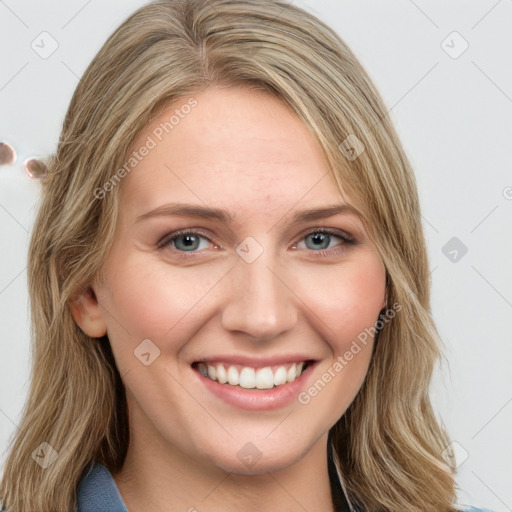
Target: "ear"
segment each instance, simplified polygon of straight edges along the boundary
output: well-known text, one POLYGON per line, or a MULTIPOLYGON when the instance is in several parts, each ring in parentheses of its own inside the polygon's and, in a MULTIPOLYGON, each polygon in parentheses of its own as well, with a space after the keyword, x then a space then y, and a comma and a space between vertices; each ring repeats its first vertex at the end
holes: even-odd
POLYGON ((92 287, 88 286, 85 290, 74 295, 69 301, 70 310, 77 324, 85 334, 93 338, 99 338, 105 336, 107 332, 107 326, 103 316, 103 313, 97 300, 96 295, 92 287))

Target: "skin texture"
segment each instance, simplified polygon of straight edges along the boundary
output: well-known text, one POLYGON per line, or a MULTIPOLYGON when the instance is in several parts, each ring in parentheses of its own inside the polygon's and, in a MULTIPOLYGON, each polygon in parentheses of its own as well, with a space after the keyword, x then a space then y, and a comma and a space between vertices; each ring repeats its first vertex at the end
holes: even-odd
POLYGON ((368 371, 373 339, 306 405, 294 400, 290 405, 271 411, 246 411, 230 405, 206 390, 190 363, 222 353, 258 357, 300 353, 318 361, 306 386, 318 380, 364 329, 374 325, 385 302, 385 269, 358 216, 350 213, 294 224, 290 219, 297 211, 345 202, 330 175, 321 148, 298 117, 279 100, 263 92, 215 86, 193 95, 198 104, 159 142, 152 131, 190 98, 186 97, 169 106, 133 143, 134 151, 151 136, 158 143, 122 181, 119 223, 111 252, 104 264, 106 283, 95 282, 73 305, 74 318, 85 333, 97 338, 107 333, 127 392, 131 438, 127 457, 120 474, 113 475, 130 512, 179 510, 238 511, 332 511, 326 452, 328 432, 354 399, 368 371), (171 201, 228 210, 234 221, 229 224, 218 220, 179 216, 156 216, 136 222, 137 217, 171 201), (159 249, 156 244, 166 235, 181 228, 201 228, 208 236, 187 251, 183 237, 159 249), (251 264, 238 255, 235 248, 251 236, 264 250, 251 264), (313 228, 329 228, 356 239, 357 245, 351 245, 334 235, 322 244, 306 233, 313 228), (133 353, 144 339, 149 339, 161 352, 147 367, 133 353), (249 468, 236 454, 249 442, 256 446, 262 458, 249 468))

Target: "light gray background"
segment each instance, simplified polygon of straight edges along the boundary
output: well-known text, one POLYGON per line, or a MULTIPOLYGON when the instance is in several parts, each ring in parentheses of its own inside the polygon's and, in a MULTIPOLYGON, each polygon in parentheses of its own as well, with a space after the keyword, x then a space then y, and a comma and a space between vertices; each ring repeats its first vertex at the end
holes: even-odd
MULTIPOLYGON (((512 382, 511 371, 512 341, 508 323, 512 315, 512 174, 511 170, 512 142, 512 0, 459 1, 295 0, 296 4, 306 8, 331 25, 350 46, 369 73, 383 97, 416 172, 421 199, 431 267, 433 311, 449 363, 439 367, 431 392, 437 413, 450 431, 458 458, 459 505, 485 506, 499 512, 512 511, 512 382), (450 253, 453 248, 442 249, 453 236, 469 249, 466 255, 450 253), (466 40, 469 47, 460 55, 466 40)), ((110 33, 143 2, 139 0, 78 0, 68 1, 0 0, 0 139, 13 144, 19 158, 13 166, 0 167, 0 330, 2 383, 0 389, 0 468, 5 462, 7 442, 16 429, 28 387, 30 355, 26 282, 26 251, 38 201, 39 184, 26 176, 22 162, 29 156, 46 155, 55 151, 63 118, 78 79, 110 33), (58 49, 45 60, 31 48, 45 30, 58 42, 58 49)))

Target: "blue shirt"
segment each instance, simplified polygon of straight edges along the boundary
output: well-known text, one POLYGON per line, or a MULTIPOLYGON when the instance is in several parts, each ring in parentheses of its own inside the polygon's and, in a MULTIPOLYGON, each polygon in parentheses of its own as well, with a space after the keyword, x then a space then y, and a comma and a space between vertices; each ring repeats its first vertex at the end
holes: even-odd
POLYGON ((78 512, 129 512, 123 501, 114 479, 108 469, 103 465, 96 463, 85 472, 79 484, 77 501, 78 507, 78 512))
MULTIPOLYGON (((128 512, 127 508, 123 501, 113 477, 106 467, 100 464, 96 463, 85 473, 80 482, 78 492, 78 508, 77 512, 128 512)), ((341 500, 342 510, 350 510, 347 505, 339 479, 336 479, 337 483, 333 489, 333 493, 335 496, 341 493, 341 500)), ((486 509, 480 509, 472 508, 462 512, 493 512, 486 509)), ((332 478, 330 483, 334 483, 332 478)))

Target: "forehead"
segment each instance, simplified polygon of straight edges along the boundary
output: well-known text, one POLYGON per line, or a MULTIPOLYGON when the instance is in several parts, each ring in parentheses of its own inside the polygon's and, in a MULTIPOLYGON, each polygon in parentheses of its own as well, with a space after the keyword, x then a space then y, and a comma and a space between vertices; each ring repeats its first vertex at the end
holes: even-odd
POLYGON ((315 203, 340 201, 341 195, 330 174, 329 167, 321 147, 305 125, 288 106, 268 93, 253 90, 215 87, 196 94, 184 97, 167 106, 136 138, 132 150, 146 153, 123 181, 123 195, 128 198, 134 215, 168 202, 177 200, 243 210, 253 214, 287 210, 300 201, 315 203), (142 152, 143 145, 151 149, 142 152))

